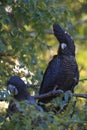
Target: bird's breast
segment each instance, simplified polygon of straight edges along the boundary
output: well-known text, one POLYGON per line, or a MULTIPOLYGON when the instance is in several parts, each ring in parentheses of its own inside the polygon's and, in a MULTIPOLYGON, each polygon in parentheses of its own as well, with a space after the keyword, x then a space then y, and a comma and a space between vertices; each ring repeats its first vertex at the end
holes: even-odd
POLYGON ((76 72, 77 64, 75 58, 72 56, 64 56, 62 60, 62 69, 61 80, 60 78, 61 82, 60 81, 61 85, 60 86, 64 88, 66 91, 69 87, 69 90, 71 86, 72 87, 74 83, 75 74, 76 72))

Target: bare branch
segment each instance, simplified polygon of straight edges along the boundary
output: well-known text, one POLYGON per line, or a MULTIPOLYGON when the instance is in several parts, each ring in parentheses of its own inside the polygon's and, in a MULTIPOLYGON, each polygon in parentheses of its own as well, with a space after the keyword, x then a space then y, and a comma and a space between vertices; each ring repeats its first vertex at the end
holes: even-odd
MULTIPOLYGON (((56 90, 54 91, 54 90, 45 94, 42 94, 38 96, 34 96, 35 99, 41 99, 53 96, 60 96, 60 95, 65 93, 61 90, 56 90)), ((73 98, 74 97, 87 98, 87 94, 74 94, 72 93, 73 98)))
POLYGON ((78 36, 73 39, 75 40, 87 40, 87 36, 78 36))
POLYGON ((85 79, 81 79, 78 81, 83 82, 87 80, 87 79, 86 77, 85 79))
MULTIPOLYGON (((40 99, 38 100, 45 98, 53 96, 61 96, 59 95, 64 94, 64 91, 62 90, 54 90, 52 91, 51 91, 47 93, 36 96, 37 95, 33 96, 32 96, 35 100, 40 99)), ((76 94, 71 93, 72 95, 72 97, 85 98, 87 99, 87 94, 78 94, 74 93, 76 94)), ((7 99, 0 97, 0 101, 5 101, 7 99)))
POLYGON ((81 25, 87 23, 87 19, 83 20, 75 22, 74 22, 73 26, 75 26, 79 24, 81 25))
MULTIPOLYGON (((73 40, 87 40, 87 36, 77 36, 73 38, 75 39, 73 40)), ((45 30, 45 33, 51 35, 53 35, 54 34, 52 30, 45 30)), ((36 35, 37 34, 33 31, 31 31, 30 33, 29 31, 30 37, 35 37, 36 35)))
POLYGON ((62 90, 55 90, 51 91, 45 94, 42 94, 38 96, 34 96, 35 99, 42 99, 47 97, 60 95, 64 93, 62 90))
POLYGON ((73 94, 74 97, 86 98, 87 100, 87 94, 73 94))

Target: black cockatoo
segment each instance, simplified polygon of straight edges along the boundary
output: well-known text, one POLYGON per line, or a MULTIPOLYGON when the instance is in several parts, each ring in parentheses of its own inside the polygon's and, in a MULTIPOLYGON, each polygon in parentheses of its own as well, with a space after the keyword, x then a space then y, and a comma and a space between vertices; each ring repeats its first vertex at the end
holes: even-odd
POLYGON ((11 93, 13 94, 14 98, 18 100, 18 101, 22 100, 26 100, 30 98, 30 94, 28 93, 26 85, 22 79, 18 76, 13 76, 8 80, 7 84, 7 88, 10 92, 11 93))
MULTIPOLYGON (((37 103, 36 102, 34 98, 32 98, 34 97, 30 95, 27 89, 26 85, 22 79, 18 76, 12 76, 7 82, 7 90, 11 92, 10 93, 13 95, 14 99, 16 99, 18 101, 26 100, 31 104, 35 103, 33 104, 37 103)), ((17 109, 15 102, 14 104, 14 100, 11 100, 8 107, 7 111, 9 114, 9 112, 13 113, 18 111, 18 107, 17 109)))
MULTIPOLYGON (((59 89, 60 89, 64 91, 64 92, 70 90, 72 91, 70 92, 74 92, 74 87, 78 84, 79 78, 79 74, 78 67, 75 57, 75 46, 74 42, 69 34, 66 33, 58 24, 54 24, 53 27, 54 34, 58 41, 59 41, 59 45, 58 54, 55 56, 53 58, 49 63, 45 72, 43 78, 39 92, 40 95, 45 93, 49 93, 47 92, 54 90, 56 86, 57 91, 59 89)), ((55 97, 48 97, 50 98, 45 98, 40 100, 40 101, 45 103, 50 101, 50 100, 55 97)))

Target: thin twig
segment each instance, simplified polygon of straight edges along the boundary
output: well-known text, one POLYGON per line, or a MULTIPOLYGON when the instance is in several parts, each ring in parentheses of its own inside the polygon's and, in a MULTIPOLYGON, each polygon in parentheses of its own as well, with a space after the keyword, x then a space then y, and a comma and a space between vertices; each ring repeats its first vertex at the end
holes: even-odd
POLYGON ((73 94, 74 97, 86 98, 87 98, 87 94, 73 94))
POLYGON ((78 81, 83 82, 87 80, 87 79, 86 77, 85 79, 81 79, 78 81))
MULTIPOLYGON (((87 40, 87 36, 76 36, 75 38, 74 36, 74 40, 87 40)), ((51 35, 53 35, 55 33, 51 30, 45 30, 45 33, 51 35)), ((31 38, 36 36, 36 33, 34 31, 30 31, 32 32, 29 32, 31 38)))

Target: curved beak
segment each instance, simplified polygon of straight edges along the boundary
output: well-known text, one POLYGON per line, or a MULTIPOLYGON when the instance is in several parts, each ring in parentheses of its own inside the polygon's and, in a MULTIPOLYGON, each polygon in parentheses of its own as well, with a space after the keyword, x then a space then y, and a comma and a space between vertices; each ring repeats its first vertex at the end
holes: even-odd
POLYGON ((7 89, 11 94, 16 95, 18 94, 18 90, 17 89, 14 85, 10 84, 7 86, 7 89))

